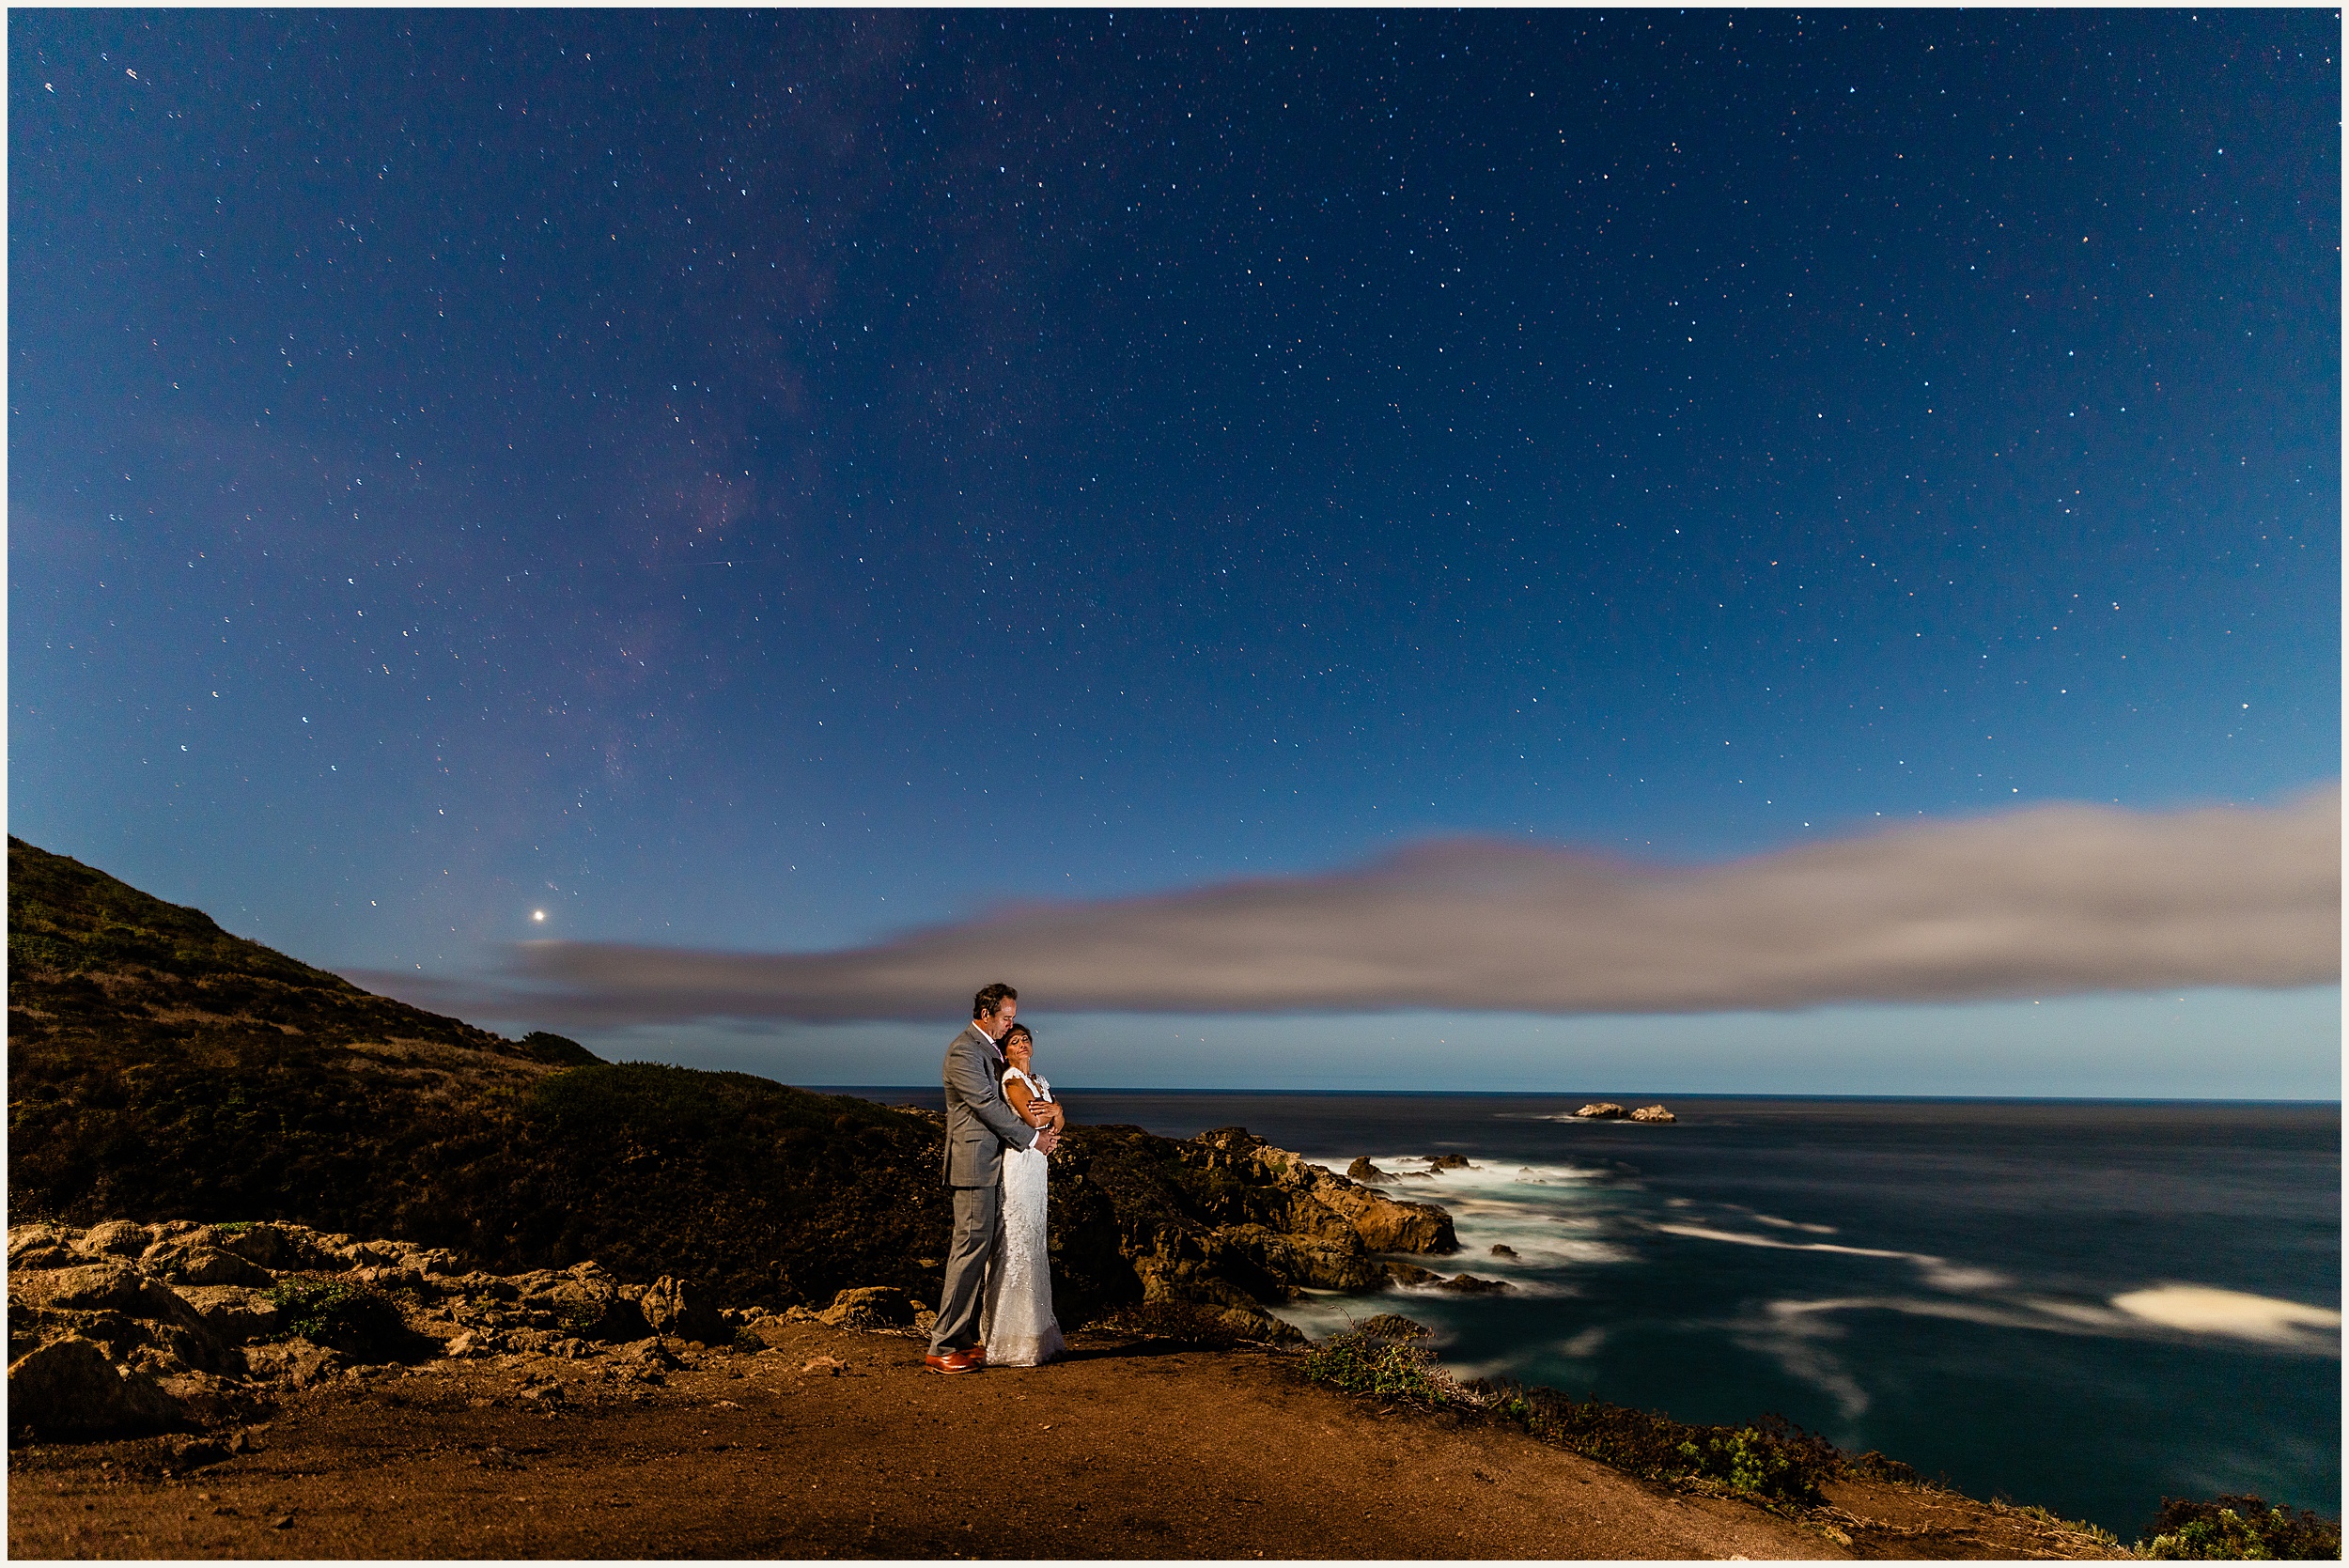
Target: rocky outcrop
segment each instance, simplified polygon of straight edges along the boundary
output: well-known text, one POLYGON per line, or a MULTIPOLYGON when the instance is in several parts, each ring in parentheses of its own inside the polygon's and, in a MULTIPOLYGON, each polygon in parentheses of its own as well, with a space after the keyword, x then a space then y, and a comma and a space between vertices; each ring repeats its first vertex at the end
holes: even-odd
POLYGON ((1151 1304, 1177 1304, 1240 1314, 1253 1323, 1244 1338, 1280 1339, 1291 1332, 1263 1311, 1312 1289, 1361 1292, 1381 1288, 1395 1277, 1388 1252, 1447 1253, 1458 1249, 1449 1216, 1432 1205, 1398 1202, 1235 1127, 1217 1129, 1187 1141, 1159 1139, 1137 1127, 1075 1127, 1056 1156, 1051 1201, 1055 1305, 1066 1326, 1151 1304))
POLYGON ((1357 1157, 1349 1165, 1346 1172, 1347 1179, 1365 1184, 1388 1182, 1394 1179, 1391 1174, 1378 1168, 1366 1157, 1357 1157))
POLYGON ((469 1268, 448 1251, 278 1225, 140 1224, 114 1219, 84 1229, 41 1223, 9 1233, 8 1376, 10 1428, 49 1436, 150 1432, 242 1420, 266 1407, 279 1389, 306 1388, 365 1364, 523 1351, 572 1356, 650 1335, 639 1300, 652 1295, 673 1333, 716 1322, 672 1279, 648 1287, 623 1285, 594 1264, 503 1277, 469 1268))
POLYGON ((1501 1293, 1510 1288, 1506 1282, 1480 1278, 1464 1273, 1436 1281, 1435 1288, 1454 1293, 1476 1295, 1501 1293))
POLYGON ((1462 1155, 1448 1153, 1427 1157, 1428 1171, 1433 1173, 1450 1170, 1473 1169, 1470 1161, 1462 1155))
POLYGON ((1654 1124, 1667 1124, 1676 1122, 1676 1116, 1660 1104, 1640 1108, 1632 1111, 1627 1119, 1636 1122, 1654 1124))
POLYGON ((690 1287, 671 1277, 664 1276, 646 1288, 637 1303, 643 1322, 658 1334, 668 1334, 704 1343, 723 1343, 732 1338, 733 1330, 717 1310, 699 1301, 690 1287))
POLYGON ((1612 1102, 1595 1102, 1583 1105, 1574 1113, 1576 1117, 1585 1119, 1621 1119, 1627 1114, 1625 1106, 1612 1102))

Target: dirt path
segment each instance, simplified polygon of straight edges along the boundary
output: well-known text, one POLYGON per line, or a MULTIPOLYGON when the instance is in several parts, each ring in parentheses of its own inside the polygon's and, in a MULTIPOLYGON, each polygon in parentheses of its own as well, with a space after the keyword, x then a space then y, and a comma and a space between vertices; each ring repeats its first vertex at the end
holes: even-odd
POLYGON ((245 1453, 174 1455, 171 1440, 26 1447, 10 1454, 9 1548, 16 1557, 562 1557, 1801 1558, 1854 1555, 1825 1534, 1729 1501, 1675 1497, 1493 1423, 1377 1408, 1305 1383, 1280 1358, 1081 1335, 1068 1362, 946 1380, 922 1373, 918 1341, 805 1326, 794 1342, 757 1356, 698 1352, 656 1386, 635 1381, 610 1358, 438 1362, 296 1394, 245 1453))

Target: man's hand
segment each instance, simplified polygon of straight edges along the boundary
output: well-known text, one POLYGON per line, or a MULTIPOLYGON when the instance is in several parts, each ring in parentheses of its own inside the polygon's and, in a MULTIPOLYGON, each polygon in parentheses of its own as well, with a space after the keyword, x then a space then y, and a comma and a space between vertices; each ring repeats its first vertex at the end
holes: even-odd
POLYGON ((1039 1152, 1048 1155, 1051 1154, 1058 1143, 1060 1135, 1056 1129, 1047 1126, 1039 1132, 1034 1145, 1039 1152))

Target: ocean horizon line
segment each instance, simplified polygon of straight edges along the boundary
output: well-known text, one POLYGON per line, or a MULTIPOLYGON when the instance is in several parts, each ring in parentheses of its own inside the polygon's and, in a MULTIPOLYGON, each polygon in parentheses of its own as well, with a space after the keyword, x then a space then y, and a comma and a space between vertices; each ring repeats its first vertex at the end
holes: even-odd
MULTIPOLYGON (((2341 1097, 2205 1096, 2023 1095, 1900 1094, 1830 1094, 1630 1090, 1479 1090, 1473 1089, 1216 1088, 1063 1084, 1056 1087, 1058 1094, 1174 1094, 1241 1097, 1274 1095, 1379 1098, 1635 1098, 1830 1103, 2043 1104, 2070 1105, 2299 1107, 2341 1109, 2341 1097)), ((846 1084, 796 1081, 792 1086, 814 1091, 851 1093, 866 1090, 890 1093, 943 1092, 938 1083, 846 1084)))

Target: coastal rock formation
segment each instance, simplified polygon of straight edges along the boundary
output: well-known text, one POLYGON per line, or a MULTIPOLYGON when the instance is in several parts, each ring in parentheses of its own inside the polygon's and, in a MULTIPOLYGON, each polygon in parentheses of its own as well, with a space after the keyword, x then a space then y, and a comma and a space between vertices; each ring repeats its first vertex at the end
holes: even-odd
POLYGON ((1641 1108, 1631 1112, 1627 1119, 1638 1122, 1655 1124, 1666 1124, 1675 1122, 1676 1116, 1660 1104, 1641 1108))
POLYGON ((1447 1253, 1458 1250, 1450 1218, 1433 1205, 1396 1202, 1237 1128, 1219 1128, 1188 1141, 1160 1139, 1134 1127, 1073 1127, 1055 1158, 1052 1203, 1055 1301, 1066 1324, 1132 1304, 1170 1300, 1257 1314, 1261 1338, 1280 1334, 1260 1308, 1295 1298, 1304 1289, 1368 1291, 1387 1284, 1392 1273, 1378 1252, 1447 1253))
POLYGON ((1520 1255, 1512 1248, 1504 1244, 1493 1244, 1490 1249, 1490 1256, 1515 1259, 1520 1255))
POLYGON ((1393 1179, 1389 1173, 1379 1169, 1366 1157, 1357 1157, 1348 1166, 1346 1174, 1348 1179, 1360 1183, 1368 1184, 1385 1182, 1393 1179))
POLYGON ((1407 1341, 1428 1337, 1431 1331, 1424 1326, 1406 1316, 1393 1313, 1379 1313, 1364 1320, 1355 1327, 1357 1332, 1382 1338, 1407 1341))
POLYGON ((1429 1172, 1439 1172, 1449 1170, 1473 1169, 1470 1161, 1463 1156, 1450 1153, 1427 1157, 1429 1172))
POLYGON ((1435 1288, 1459 1294, 1480 1295, 1502 1292, 1511 1288, 1505 1281, 1484 1279, 1464 1273, 1437 1281, 1435 1288))
POLYGON ((1627 1113, 1625 1107, 1613 1102, 1595 1102, 1583 1105, 1574 1113, 1576 1117, 1585 1119, 1616 1119, 1626 1117, 1627 1113))

